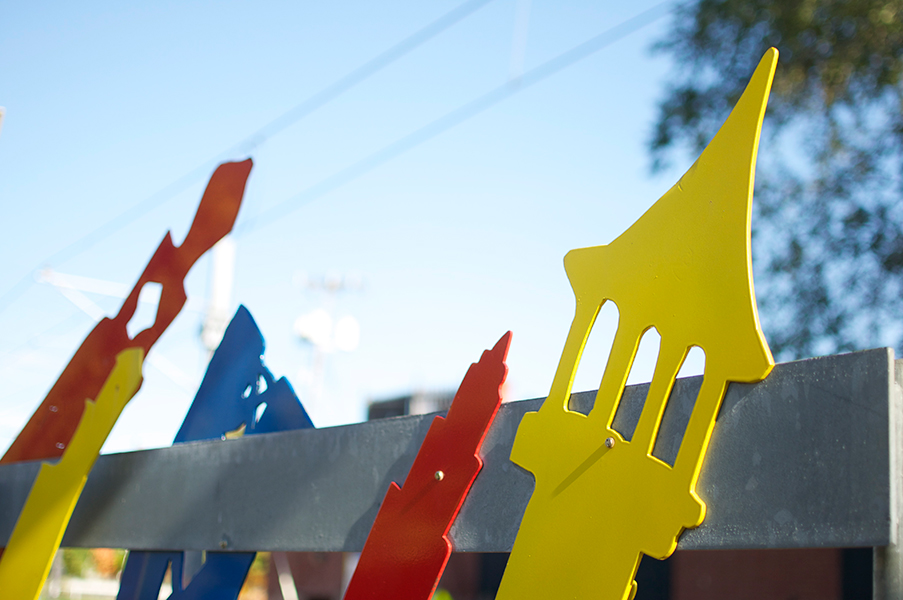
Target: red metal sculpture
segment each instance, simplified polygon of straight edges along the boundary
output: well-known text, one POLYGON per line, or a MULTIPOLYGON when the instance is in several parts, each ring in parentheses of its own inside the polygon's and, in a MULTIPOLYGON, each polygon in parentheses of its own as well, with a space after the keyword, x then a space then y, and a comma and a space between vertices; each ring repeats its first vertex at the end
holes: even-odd
POLYGON ((197 260, 218 241, 231 231, 239 210, 252 161, 248 159, 241 162, 221 164, 212 175, 185 240, 180 247, 175 246, 168 231, 118 313, 113 319, 104 317, 88 335, 43 401, 0 461, 2 463, 55 458, 62 456, 81 418, 86 398, 94 399, 114 366, 116 355, 127 348, 141 346, 146 354, 185 304, 184 278, 197 260), (150 281, 163 285, 154 325, 129 338, 126 327, 135 312, 142 287, 150 281))
POLYGON ((379 599, 394 600, 428 600, 434 592, 452 551, 448 532, 471 486, 482 466, 479 451, 484 438, 500 406, 500 388, 507 374, 506 358, 512 335, 508 331, 491 350, 484 352, 479 362, 471 365, 453 401, 446 418, 435 417, 402 488, 392 482, 378 513, 345 596, 345 600, 379 599))

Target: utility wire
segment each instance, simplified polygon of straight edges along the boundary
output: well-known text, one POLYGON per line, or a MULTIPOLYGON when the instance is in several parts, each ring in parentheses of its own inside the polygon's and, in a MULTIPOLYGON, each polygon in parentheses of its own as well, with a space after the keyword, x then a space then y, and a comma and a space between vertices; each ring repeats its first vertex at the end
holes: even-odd
POLYGON ((502 101, 538 83, 667 15, 670 11, 670 0, 656 5, 610 29, 526 72, 519 78, 499 86, 375 152, 263 212, 255 218, 249 219, 237 228, 236 236, 244 235, 271 223, 307 204, 375 169, 389 161, 492 107, 502 101))
POLYGON ((208 160, 170 184, 37 264, 11 288, 0 296, 0 313, 34 284, 34 273, 42 267, 61 262, 81 253, 186 189, 202 178, 208 176, 215 165, 227 159, 248 154, 272 137, 396 61, 494 0, 471 0, 462 4, 349 73, 281 115, 238 143, 208 160))

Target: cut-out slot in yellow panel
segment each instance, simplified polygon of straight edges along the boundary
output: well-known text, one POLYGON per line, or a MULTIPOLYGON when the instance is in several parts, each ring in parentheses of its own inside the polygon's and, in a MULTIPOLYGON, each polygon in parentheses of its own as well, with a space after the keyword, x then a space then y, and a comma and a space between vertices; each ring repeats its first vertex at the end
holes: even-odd
POLYGON ((760 128, 777 60, 777 50, 768 50, 728 119, 691 169, 627 231, 609 245, 573 250, 565 258, 565 267, 576 296, 576 314, 547 400, 538 412, 524 415, 511 454, 511 460, 536 474, 536 487, 513 548, 498 598, 597 598, 624 600, 636 594, 634 577, 643 553, 661 559, 673 553, 682 530, 702 524, 706 506, 694 491, 714 422, 729 381, 748 382, 762 380, 774 366, 772 356, 760 328, 753 290, 749 234, 754 173, 760 128), (704 380, 673 467, 651 455, 669 394, 687 353, 693 345, 703 348, 706 358, 704 380), (601 306, 614 301, 620 313, 618 329, 592 412, 587 416, 568 410, 567 404, 582 350, 601 306), (654 325, 661 336, 661 346, 647 399, 630 442, 610 427, 642 335, 654 325))
POLYGON ((18 600, 36 600, 39 596, 68 523, 91 469, 105 441, 123 409, 139 388, 141 381, 141 368, 144 354, 142 348, 130 348, 117 355, 115 365, 95 401, 87 400, 83 415, 67 449, 58 463, 42 465, 0 561, 0 597, 18 600))

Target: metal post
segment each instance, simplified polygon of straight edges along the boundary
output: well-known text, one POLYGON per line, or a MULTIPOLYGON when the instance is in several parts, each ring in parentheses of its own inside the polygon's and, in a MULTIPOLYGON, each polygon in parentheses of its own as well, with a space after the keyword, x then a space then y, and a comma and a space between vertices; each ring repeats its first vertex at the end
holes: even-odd
POLYGON ((903 386, 903 360, 895 360, 894 365, 894 385, 889 399, 888 416, 889 436, 890 518, 891 541, 888 546, 874 548, 873 575, 873 599, 878 600, 889 600, 903 598, 903 538, 900 518, 903 513, 903 455, 903 386))

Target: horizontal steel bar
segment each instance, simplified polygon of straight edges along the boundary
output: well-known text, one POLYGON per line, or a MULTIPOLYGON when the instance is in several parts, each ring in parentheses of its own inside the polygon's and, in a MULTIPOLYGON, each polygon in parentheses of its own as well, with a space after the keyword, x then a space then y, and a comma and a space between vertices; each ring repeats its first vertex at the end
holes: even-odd
MULTIPOLYGON (((160 449, 102 456, 96 463, 63 540, 64 546, 181 549, 360 551, 390 481, 402 483, 434 416, 425 414, 338 427, 254 436, 231 441, 191 443, 160 449)), ((893 351, 881 349, 778 365, 766 381, 756 384, 731 384, 719 417, 697 490, 709 506, 704 524, 681 537, 681 549, 883 546, 889 544, 891 524, 888 412, 893 382, 893 351)), ((484 466, 451 531, 457 551, 509 551, 533 487, 532 475, 509 461, 510 448, 523 413, 540 407, 542 399, 504 404, 483 445, 484 466)), ((7 541, 39 467, 39 462, 0 466, 0 540, 7 541)), ((699 377, 679 380, 670 400, 655 453, 666 461, 675 455, 701 381, 699 377)), ((639 414, 647 386, 630 386, 625 392, 614 426, 628 435, 639 414)), ((571 408, 587 412, 593 403, 594 392, 574 394, 571 408)), ((605 510, 605 497, 598 498, 599 511, 605 510)))

